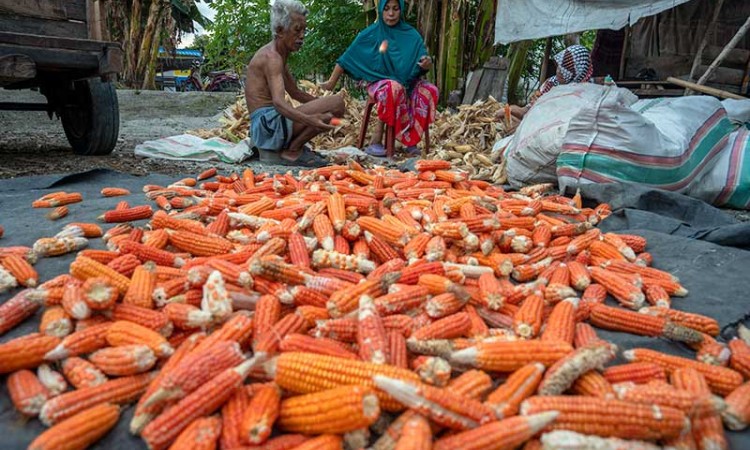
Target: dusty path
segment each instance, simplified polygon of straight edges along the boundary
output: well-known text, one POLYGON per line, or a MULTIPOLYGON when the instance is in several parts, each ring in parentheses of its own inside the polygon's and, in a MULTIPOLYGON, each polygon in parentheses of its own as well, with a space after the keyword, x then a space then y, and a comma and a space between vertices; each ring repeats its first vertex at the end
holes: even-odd
MULTIPOLYGON (((11 178, 19 176, 77 172, 98 168, 106 168, 138 175, 157 173, 173 175, 189 175, 215 164, 170 161, 137 157, 132 153, 136 145, 144 141, 180 134, 190 129, 218 127, 217 120, 222 110, 236 99, 234 93, 180 93, 157 91, 139 91, 119 90, 118 95, 120 110, 120 133, 117 146, 110 156, 79 156, 72 153, 63 131, 61 123, 57 118, 49 119, 45 112, 0 111, 0 178, 11 178)), ((0 89, 0 102, 45 102, 44 96, 31 90, 15 91, 0 89)), ((216 166, 227 171, 236 170, 242 167, 220 164, 216 166)), ((269 171, 284 171, 288 169, 270 166, 261 169, 269 171)))

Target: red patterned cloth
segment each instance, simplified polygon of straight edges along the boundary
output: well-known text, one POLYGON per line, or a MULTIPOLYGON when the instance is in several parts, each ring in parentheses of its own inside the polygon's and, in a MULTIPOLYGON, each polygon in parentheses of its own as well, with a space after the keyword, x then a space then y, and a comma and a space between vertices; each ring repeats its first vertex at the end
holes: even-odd
POLYGON ((409 94, 400 83, 387 79, 372 83, 367 88, 369 96, 377 101, 377 112, 379 119, 387 125, 394 127, 396 138, 405 146, 413 146, 420 142, 425 129, 434 121, 435 112, 439 94, 436 86, 423 80, 419 80, 409 94))

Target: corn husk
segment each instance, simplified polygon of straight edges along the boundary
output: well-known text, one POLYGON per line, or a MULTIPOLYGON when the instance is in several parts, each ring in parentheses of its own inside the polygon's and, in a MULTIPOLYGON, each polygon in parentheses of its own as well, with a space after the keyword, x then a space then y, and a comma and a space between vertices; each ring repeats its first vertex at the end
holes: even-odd
MULTIPOLYGON (((495 119, 505 106, 490 96, 489 98, 470 105, 460 105, 457 111, 448 110, 436 112, 435 120, 430 129, 430 140, 431 146, 427 158, 452 161, 454 167, 468 173, 470 179, 479 180, 502 184, 506 182, 505 161, 494 163, 491 159, 491 152, 493 144, 505 135, 505 122, 495 119)), ((311 142, 316 150, 334 150, 356 145, 364 109, 364 101, 353 97, 343 88, 338 94, 342 95, 345 102, 346 112, 341 125, 334 130, 317 136, 311 142)), ((221 125, 217 128, 188 131, 202 138, 220 137, 236 143, 248 137, 249 129, 249 116, 243 95, 236 102, 225 109, 219 121, 221 125)), ((304 80, 300 82, 301 87, 312 95, 319 96, 325 94, 320 87, 308 81, 304 80)), ((370 119, 369 136, 376 121, 370 119)), ((287 99, 296 107, 299 103, 289 98, 287 99)))

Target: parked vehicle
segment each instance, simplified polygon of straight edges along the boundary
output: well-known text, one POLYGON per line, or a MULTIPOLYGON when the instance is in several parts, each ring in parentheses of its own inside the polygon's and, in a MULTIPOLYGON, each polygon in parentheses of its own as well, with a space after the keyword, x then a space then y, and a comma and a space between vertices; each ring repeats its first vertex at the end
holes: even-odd
POLYGON ((190 74, 184 85, 184 91, 231 92, 241 91, 244 87, 241 78, 233 71, 229 70, 209 72, 205 78, 201 76, 201 65, 200 61, 195 61, 191 68, 190 74))
POLYGON ((46 111, 51 118, 55 115, 60 118, 67 138, 75 153, 83 155, 103 155, 111 153, 115 146, 119 131, 119 111, 116 91, 112 83, 123 67, 123 52, 119 44, 102 40, 101 2, 90 0, 38 0, 34 1, 0 0, 0 89, 38 89, 47 98, 47 103, 0 103, 0 110, 46 111))

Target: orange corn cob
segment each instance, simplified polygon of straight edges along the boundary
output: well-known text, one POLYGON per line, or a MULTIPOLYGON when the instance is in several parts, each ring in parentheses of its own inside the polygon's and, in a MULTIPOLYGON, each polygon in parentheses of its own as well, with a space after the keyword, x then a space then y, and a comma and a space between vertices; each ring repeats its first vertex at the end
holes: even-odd
POLYGON ((399 276, 399 274, 388 274, 380 278, 369 279, 352 287, 348 287, 338 290, 331 295, 326 305, 329 312, 332 317, 339 317, 357 308, 359 302, 359 298, 363 295, 368 295, 372 297, 377 297, 387 292, 388 288, 399 276))
POLYGON ((543 364, 539 363, 530 363, 514 371, 509 378, 488 396, 485 403, 493 408, 498 418, 506 418, 517 414, 521 402, 532 395, 533 395, 542 379, 545 368, 543 364))
POLYGON ((132 402, 139 397, 153 377, 153 372, 111 380, 93 387, 88 387, 64 393, 47 401, 40 412, 40 420, 46 425, 55 424, 77 414, 91 406, 107 402, 118 404, 126 404, 132 402))
MULTIPOLYGON (((267 364, 266 370, 281 388, 298 393, 311 393, 349 384, 357 384, 364 387, 374 387, 372 376, 378 374, 413 381, 418 381, 418 376, 411 371, 388 365, 383 365, 307 353, 297 353, 291 352, 282 354, 267 364)), ((388 411, 400 410, 400 404, 386 394, 380 391, 376 391, 382 408, 388 411)))
POLYGON ((0 258, 0 264, 17 280, 18 284, 27 287, 36 287, 39 280, 39 276, 36 270, 32 267, 30 263, 20 256, 12 254, 0 258))
POLYGON ((327 216, 320 214, 315 216, 312 224, 315 235, 321 247, 325 250, 331 251, 334 250, 334 230, 330 220, 327 216))
POLYGON ((93 353, 89 356, 89 360, 103 372, 108 375, 119 376, 126 376, 133 375, 144 372, 152 368, 156 362, 156 357, 151 349, 144 345, 126 345, 124 346, 104 348, 93 353))
POLYGON ((399 253, 387 242, 376 235, 373 234, 368 231, 364 231, 364 237, 370 251, 374 257, 382 263, 395 259, 400 258, 399 253))
POLYGON ((338 193, 332 193, 327 200, 327 209, 329 217, 335 231, 340 233, 343 228, 346 221, 345 204, 343 196, 338 193))
POLYGON ((577 349, 572 353, 567 355, 559 360, 548 369, 539 387, 538 391, 539 395, 560 395, 566 390, 572 386, 576 379, 587 372, 603 366, 614 358, 617 351, 617 347, 605 341, 599 341, 577 349))
POLYGON ((170 233, 170 243, 180 250, 191 254, 195 256, 208 256, 219 255, 229 253, 234 249, 234 245, 229 241, 223 238, 216 236, 210 236, 197 234, 189 231, 182 231, 178 230, 170 233))
POLYGON ((537 295, 529 295, 524 301, 521 307, 514 316, 513 321, 513 327, 516 333, 521 337, 526 339, 530 339, 534 337, 538 334, 542 324, 543 317, 542 313, 544 305, 544 299, 537 295))
POLYGON ((563 429, 606 437, 618 437, 628 439, 641 439, 650 440, 677 437, 686 427, 686 417, 681 411, 666 407, 655 409, 650 406, 630 403, 617 400, 578 396, 545 396, 528 398, 521 406, 521 414, 527 416, 548 411, 559 411, 560 415, 546 430, 563 429))
POLYGON ((249 360, 233 368, 226 369, 196 390, 165 411, 146 426, 143 430, 141 435, 151 449, 157 450, 164 449, 173 440, 195 419, 212 413, 228 400, 234 392, 242 383, 253 366, 254 360, 249 360))
POLYGON ((359 349, 359 355, 362 360, 378 364, 384 364, 387 362, 386 355, 387 346, 385 329, 383 325, 382 319, 378 314, 373 298, 367 295, 362 295, 359 300, 357 341, 359 349))
POLYGON ((117 210, 118 209, 107 211, 104 215, 99 216, 98 220, 108 223, 119 223, 147 219, 153 215, 153 211, 150 205, 143 205, 117 210))
POLYGON ((750 379, 750 345, 738 338, 735 338, 729 342, 729 348, 731 351, 731 357, 729 363, 730 367, 743 375, 746 379, 750 379))
MULTIPOLYGON (((718 414, 713 414, 706 417, 697 418, 693 417, 691 421, 691 436, 682 436, 677 439, 677 444, 673 441, 668 443, 671 445, 678 445, 681 441, 693 439, 702 448, 728 448, 721 418, 718 414)), ((703 376, 693 369, 677 369, 672 373, 671 382, 675 387, 696 395, 705 396, 710 395, 710 390, 703 376)))
POLYGON ((217 169, 214 167, 207 169, 200 173, 196 178, 196 180, 200 181, 214 177, 217 173, 217 169))
POLYGON ((106 375, 90 362, 78 357, 71 357, 63 360, 62 367, 63 373, 68 382, 77 389, 87 388, 97 386, 107 381, 106 375))
POLYGON ((172 334, 173 327, 168 316, 163 312, 122 303, 117 305, 113 308, 111 318, 115 321, 127 321, 132 322, 155 331, 163 336, 167 337, 172 334))
POLYGON ((169 372, 164 375, 159 382, 158 386, 145 401, 144 406, 155 404, 168 400, 173 400, 182 398, 194 391, 204 383, 209 381, 212 377, 217 375, 222 371, 241 363, 243 358, 238 343, 229 341, 219 341, 213 345, 196 348, 169 372))
POLYGON ((92 352, 106 346, 106 334, 112 323, 103 323, 88 327, 80 331, 76 331, 68 336, 51 348, 44 355, 44 359, 50 361, 58 360, 77 355, 92 352))
POLYGON ((717 415, 719 409, 723 409, 723 403, 714 400, 708 390, 704 393, 695 393, 668 385, 635 385, 619 384, 614 386, 618 399, 634 403, 669 407, 681 410, 691 418, 700 418, 717 415))
POLYGON ((413 371, 418 374, 423 382, 433 386, 444 387, 450 379, 452 369, 449 363, 442 358, 434 356, 418 356, 411 361, 410 365, 413 371))
POLYGON ((19 370, 8 376, 7 383, 8 393, 17 411, 24 415, 33 417, 38 415, 43 405, 50 397, 50 393, 39 380, 33 372, 29 370, 19 370))
POLYGON ((289 334, 280 342, 280 352, 306 352, 332 356, 349 359, 358 360, 358 355, 354 353, 343 344, 338 341, 332 339, 320 337, 316 338, 301 334, 289 334))
POLYGON ((45 354, 56 346, 60 342, 59 338, 52 336, 47 336, 36 333, 32 333, 0 344, 0 373, 10 373, 18 370, 35 368, 43 362, 45 354))
POLYGON ((668 293, 661 286, 655 285, 648 285, 644 290, 647 302, 651 305, 658 307, 669 308, 671 304, 670 297, 668 293))
POLYGON ((649 362, 657 364, 661 366, 669 373, 678 368, 693 368, 703 375, 711 388, 712 392, 722 395, 726 395, 739 386, 742 382, 742 375, 736 371, 726 368, 707 364, 685 358, 669 355, 653 350, 640 348, 623 351, 623 357, 630 362, 649 362))
POLYGON ((393 366, 408 369, 408 351, 406 341, 403 334, 397 330, 389 329, 386 332, 386 336, 388 347, 387 349, 388 363, 393 366))
POLYGON ((722 414, 723 421, 728 429, 737 431, 744 430, 750 423, 750 382, 746 382, 732 391, 726 398, 727 409, 722 414))
POLYGON ((306 331, 308 327, 306 319, 300 315, 292 314, 288 314, 280 319, 270 330, 259 337, 257 342, 253 346, 253 351, 257 354, 262 354, 266 356, 277 352, 281 341, 286 335, 294 333, 301 333, 306 331))
POLYGON ((131 278, 136 268, 142 264, 140 259, 133 254, 125 254, 118 257, 106 264, 106 268, 107 267, 124 276, 127 278, 131 278))
POLYGON ((155 265, 152 261, 147 263, 136 268, 131 279, 130 285, 123 298, 123 303, 129 305, 150 309, 153 308, 154 304, 152 296, 157 280, 155 265))
POLYGON ((83 298, 82 286, 79 280, 72 280, 65 285, 61 302, 61 305, 70 316, 78 320, 86 319, 91 316, 92 312, 83 298))
POLYGON ((596 370, 590 370, 576 379, 569 391, 577 395, 588 396, 602 398, 615 398, 615 393, 611 384, 605 379, 601 373, 596 370))
POLYGON ((311 394, 292 397, 281 402, 279 418, 279 424, 282 429, 309 434, 335 433, 339 434, 370 426, 378 417, 380 413, 377 397, 372 387, 352 386, 343 386, 311 394))
POLYGON ((627 332, 633 334, 655 337, 663 337, 688 343, 697 343, 703 340, 702 336, 695 330, 669 322, 662 318, 614 307, 607 306, 603 304, 598 304, 593 306, 589 317, 592 324, 600 328, 611 330, 627 332))
POLYGON ((170 303, 163 308, 163 311, 171 322, 179 329, 186 330, 191 330, 204 328, 210 325, 212 321, 212 317, 210 313, 194 306, 188 304, 170 303))
POLYGON ((428 385, 379 375, 373 377, 376 386, 382 390, 386 391, 400 402, 431 419, 440 425, 459 430, 472 428, 491 421, 495 419, 493 410, 476 400, 471 399, 446 389, 437 388, 428 385))
POLYGON ((109 279, 113 286, 117 288, 121 294, 125 294, 129 287, 131 280, 112 269, 104 265, 84 256, 78 256, 70 266, 70 273, 75 277, 84 281, 90 278, 100 277, 104 277, 109 279))
POLYGON ((34 298, 32 290, 28 289, 19 292, 11 298, 4 302, 0 307, 0 335, 9 331, 32 315, 38 310, 42 303, 40 299, 34 298))
POLYGON ((466 302, 459 300, 453 293, 447 293, 435 295, 424 303, 424 309, 428 316, 434 319, 442 318, 459 312, 464 306, 466 302))
POLYGON ((292 233, 288 239, 289 253, 291 261, 295 266, 309 268, 311 265, 310 256, 303 237, 298 233, 292 233))
POLYGON ((415 170, 420 172, 440 170, 450 170, 452 164, 448 161, 442 160, 427 160, 423 159, 419 160, 415 163, 415 170))
POLYGON ((437 440, 432 448, 436 450, 447 450, 459 448, 467 450, 495 450, 517 448, 555 420, 559 414, 555 411, 550 411, 523 417, 513 417, 480 426, 472 430, 462 432, 437 440))
POLYGON ((667 377, 665 369, 660 365, 648 362, 636 362, 608 367, 603 374, 605 378, 612 384, 628 382, 632 382, 638 384, 644 384, 655 380, 666 381, 667 377))
POLYGON ((652 307, 641 308, 640 312, 664 318, 672 322, 686 327, 691 328, 711 336, 718 336, 720 329, 718 322, 714 319, 703 315, 666 308, 652 307))
POLYGON ((40 321, 39 332, 43 334, 60 338, 63 338, 68 335, 73 331, 73 324, 70 317, 61 306, 53 306, 46 309, 45 310, 40 321))
POLYGON ((398 441, 395 448, 397 450, 432 450, 432 432, 428 421, 422 416, 417 414, 411 416, 406 422, 403 427, 401 436, 398 441))
POLYGON ((491 341, 479 342, 475 346, 453 352, 450 356, 451 361, 463 364, 467 364, 477 368, 492 371, 509 372, 514 371, 530 363, 539 362, 546 366, 550 366, 574 350, 571 346, 564 342, 530 340, 526 341, 491 341))
POLYGON ((37 437, 29 446, 29 450, 70 450, 86 448, 104 436, 117 422, 119 418, 119 407, 108 403, 102 403, 83 410, 77 414, 61 422, 50 428, 37 437))
POLYGON ((545 328, 540 336, 541 340, 557 340, 573 344, 576 324, 575 320, 577 304, 577 300, 571 299, 567 299, 557 304, 553 307, 552 311, 545 324, 545 328))
POLYGON ((33 250, 36 255, 45 257, 62 255, 85 248, 88 244, 88 239, 80 237, 64 237, 54 238, 41 238, 34 242, 33 246, 33 250))
POLYGON ((113 285, 108 277, 94 277, 86 280, 81 287, 82 296, 83 300, 91 310, 98 311, 111 309, 119 297, 120 293, 113 285))
POLYGON ((613 272, 597 267, 589 267, 590 273, 593 280, 604 287, 607 291, 610 294, 624 306, 633 309, 638 309, 644 305, 645 301, 645 297, 641 290, 628 282, 622 277, 613 272))
POLYGON ((175 450, 187 449, 196 450, 214 450, 225 425, 219 416, 211 416, 196 419, 182 431, 169 448, 175 450))
POLYGON ((456 313, 445 317, 417 330, 412 334, 411 338, 416 340, 433 339, 450 339, 467 335, 471 327, 471 321, 467 313, 456 313))
POLYGON ((250 402, 251 394, 248 389, 242 388, 238 388, 235 392, 221 408, 221 416, 222 424, 221 435, 219 441, 219 448, 225 448, 229 449, 239 447, 247 441, 242 434, 242 424, 243 416, 250 402))
MULTIPOLYGON (((343 444, 342 437, 338 435, 326 434, 313 438, 312 438, 294 447, 290 447, 290 450, 338 450, 342 448, 343 444)), ((262 447, 265 449, 269 447, 262 447)))
POLYGON ((79 193, 71 193, 59 192, 57 193, 49 194, 31 203, 33 208, 45 208, 56 207, 74 203, 82 202, 82 195, 79 193))
POLYGON ((118 346, 140 344, 148 346, 158 358, 166 357, 172 354, 174 350, 164 337, 155 331, 130 321, 121 320, 115 322, 110 325, 106 332, 106 341, 112 346, 118 346))

